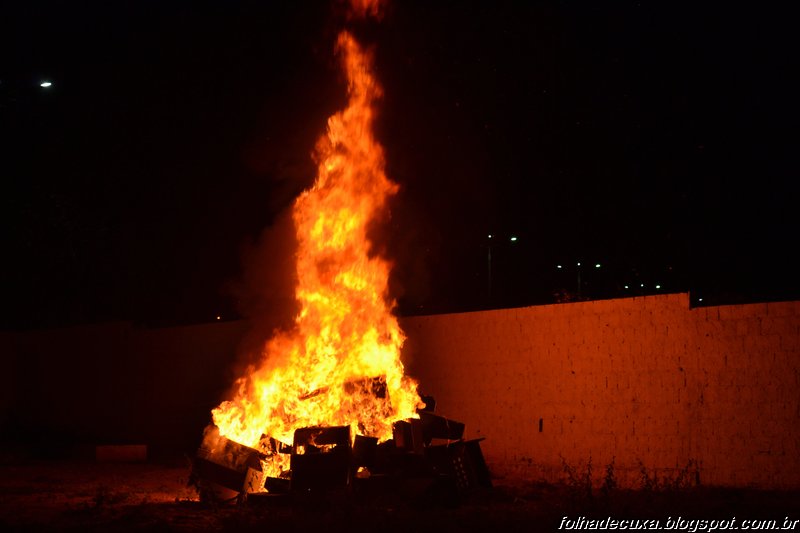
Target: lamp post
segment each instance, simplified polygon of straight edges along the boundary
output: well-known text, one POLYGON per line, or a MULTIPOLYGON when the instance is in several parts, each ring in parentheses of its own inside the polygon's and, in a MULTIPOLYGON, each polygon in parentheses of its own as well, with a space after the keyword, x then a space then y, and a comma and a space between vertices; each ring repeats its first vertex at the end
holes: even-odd
POLYGON ((491 264, 492 258, 491 254, 492 234, 488 234, 487 255, 487 299, 491 302, 492 282, 492 273, 491 264))

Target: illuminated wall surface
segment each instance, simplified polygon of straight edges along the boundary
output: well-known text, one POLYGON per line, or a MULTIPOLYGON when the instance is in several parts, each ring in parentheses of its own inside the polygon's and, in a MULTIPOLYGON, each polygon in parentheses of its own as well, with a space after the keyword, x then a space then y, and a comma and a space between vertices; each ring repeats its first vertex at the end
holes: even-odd
POLYGON ((800 302, 767 303, 690 309, 686 293, 405 319, 402 324, 408 336, 408 370, 421 379, 421 391, 436 396, 438 413, 466 422, 468 437, 486 437, 481 446, 494 473, 554 481, 567 478, 567 470, 584 475, 591 459, 594 482, 603 483, 607 465, 612 463, 620 486, 641 486, 645 474, 668 481, 713 485, 781 488, 800 487, 800 302))
MULTIPOLYGON (((800 488, 800 301, 690 309, 686 293, 458 314, 406 318, 400 321, 408 337, 404 350, 407 372, 420 380, 422 393, 435 396, 437 413, 466 423, 467 437, 487 437, 481 445, 494 475, 553 481, 566 480, 568 467, 576 475, 585 474, 590 459, 595 483, 602 484, 607 465, 612 463, 620 486, 641 486, 643 469, 648 476, 713 485, 800 488)), ((75 443, 147 443, 152 450, 165 449, 193 453, 210 413, 240 370, 231 365, 245 338, 249 325, 241 321, 152 330, 121 323, 46 331, 0 334, 3 367, 0 373, 0 437, 28 439, 57 454, 75 443)))

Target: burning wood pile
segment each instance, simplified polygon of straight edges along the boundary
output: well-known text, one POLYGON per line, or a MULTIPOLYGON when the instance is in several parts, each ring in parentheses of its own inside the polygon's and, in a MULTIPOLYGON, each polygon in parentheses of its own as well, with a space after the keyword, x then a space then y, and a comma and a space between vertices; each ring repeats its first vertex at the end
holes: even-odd
MULTIPOLYGON (((385 175, 383 149, 373 135, 374 103, 383 92, 372 73, 372 59, 349 31, 342 31, 336 40, 348 86, 348 106, 328 119, 327 133, 318 142, 315 153, 318 169, 315 184, 296 199, 292 212, 296 233, 296 298, 300 309, 290 330, 278 332, 265 344, 260 362, 237 381, 233 397, 212 411, 213 419, 195 459, 192 478, 204 498, 227 500, 251 499, 254 495, 315 494, 341 489, 354 493, 369 492, 381 486, 398 486, 413 479, 433 490, 457 495, 478 486, 489 486, 489 476, 477 440, 463 440, 464 425, 434 414, 431 402, 422 402, 414 380, 405 375, 400 353, 405 337, 392 310, 394 302, 388 293, 390 263, 379 255, 375 243, 368 238, 377 223, 388 217, 388 200, 399 187, 385 175)), ((380 14, 378 0, 352 0, 350 19, 380 14)))
POLYGON ((284 443, 268 437, 263 438, 258 448, 241 445, 211 430, 214 448, 201 446, 194 460, 190 481, 198 490, 202 501, 213 503, 258 503, 329 497, 334 494, 346 495, 362 502, 382 497, 391 501, 401 498, 434 504, 455 504, 478 489, 491 487, 490 476, 480 448, 480 439, 467 440, 463 438, 464 424, 440 416, 427 409, 420 409, 418 416, 393 423, 393 438, 380 443, 377 438, 352 434, 349 426, 320 426, 297 428, 292 443, 284 443), (265 467, 273 458, 289 466, 276 477, 269 475, 265 467))

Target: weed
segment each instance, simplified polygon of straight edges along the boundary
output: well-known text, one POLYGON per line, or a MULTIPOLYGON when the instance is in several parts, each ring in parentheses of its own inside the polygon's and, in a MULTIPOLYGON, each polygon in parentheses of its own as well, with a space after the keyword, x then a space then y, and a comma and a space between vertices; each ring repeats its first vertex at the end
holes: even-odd
POLYGON ((667 488, 670 490, 683 490, 697 486, 699 486, 699 468, 696 460, 690 459, 685 466, 677 470, 676 475, 667 481, 667 488))
POLYGON ((638 462, 640 477, 640 488, 644 491, 677 491, 686 490, 700 485, 700 478, 697 460, 691 459, 683 467, 675 469, 673 474, 664 474, 659 478, 658 474, 655 470, 649 471, 640 459, 638 462))
POLYGON ((658 474, 653 470, 652 476, 641 460, 639 460, 638 464, 640 476, 640 489, 646 492, 658 490, 659 486, 658 474))
POLYGON ((615 457, 613 457, 610 463, 606 465, 605 470, 605 475, 601 489, 601 491, 605 497, 609 497, 613 491, 615 491, 618 485, 615 474, 615 457))
POLYGON ((586 465, 585 472, 581 472, 575 467, 566 462, 565 457, 560 457, 562 462, 562 469, 567 476, 566 484, 570 494, 575 499, 586 498, 591 499, 593 495, 592 490, 592 459, 590 457, 586 465))

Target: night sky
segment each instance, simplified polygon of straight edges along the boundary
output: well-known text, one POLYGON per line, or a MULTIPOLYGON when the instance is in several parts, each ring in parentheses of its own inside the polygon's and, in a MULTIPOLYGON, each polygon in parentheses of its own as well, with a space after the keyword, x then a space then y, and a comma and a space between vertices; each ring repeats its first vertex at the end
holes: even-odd
MULTIPOLYGON (((799 298, 798 262, 793 258, 798 239, 797 87, 798 51, 795 13, 774 7, 633 2, 396 2, 388 6, 383 22, 355 28, 359 38, 375 47, 377 73, 385 91, 376 132, 385 146, 388 175, 402 186, 391 207, 391 224, 377 232, 379 247, 396 263, 391 286, 401 314, 444 312, 691 290, 693 305, 703 305, 799 298)), ((315 170, 310 154, 328 116, 343 105, 345 93, 332 45, 344 19, 336 2, 188 1, 157 2, 8 2, 0 15, 0 140, 2 148, 2 329, 24 329, 118 320, 157 326, 235 319, 280 306, 291 296, 292 249, 286 213, 294 197, 313 181, 315 170)))

